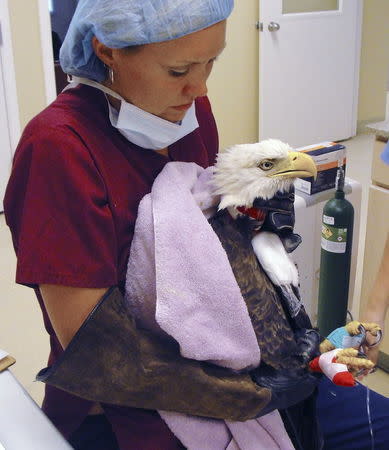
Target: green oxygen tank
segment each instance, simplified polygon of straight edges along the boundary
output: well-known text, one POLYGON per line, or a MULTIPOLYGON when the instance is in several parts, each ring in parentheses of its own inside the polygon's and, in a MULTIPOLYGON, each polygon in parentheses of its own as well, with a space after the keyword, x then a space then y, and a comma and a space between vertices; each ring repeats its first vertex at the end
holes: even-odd
POLYGON ((335 197, 329 200, 325 205, 323 210, 322 225, 321 252, 319 287, 318 308, 318 321, 317 325, 322 336, 326 336, 333 330, 346 324, 348 301, 352 243, 354 215, 354 209, 351 203, 345 199, 344 186, 344 174, 343 167, 338 167, 335 197))

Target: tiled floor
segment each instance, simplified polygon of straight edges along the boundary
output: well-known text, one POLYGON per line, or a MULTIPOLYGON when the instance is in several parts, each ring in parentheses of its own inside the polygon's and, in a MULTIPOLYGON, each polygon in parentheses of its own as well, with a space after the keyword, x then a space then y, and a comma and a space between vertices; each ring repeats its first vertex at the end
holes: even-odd
MULTIPOLYGON (((16 263, 8 229, 5 224, 4 215, 0 215, 0 286, 1 290, 0 305, 0 347, 12 354, 18 360, 12 370, 15 375, 35 400, 40 404, 43 394, 43 384, 34 382, 35 373, 45 365, 48 352, 48 341, 42 326, 41 314, 32 291, 28 288, 14 284, 15 264, 16 263)), ((366 220, 367 203, 373 141, 373 135, 360 135, 350 140, 345 142, 348 154, 347 167, 347 176, 360 182, 363 186, 361 218, 361 230, 359 238, 359 263, 357 267, 357 277, 354 304, 359 304, 361 278, 366 220)), ((373 389, 389 397, 389 374, 379 371, 367 378, 366 383, 373 389)))

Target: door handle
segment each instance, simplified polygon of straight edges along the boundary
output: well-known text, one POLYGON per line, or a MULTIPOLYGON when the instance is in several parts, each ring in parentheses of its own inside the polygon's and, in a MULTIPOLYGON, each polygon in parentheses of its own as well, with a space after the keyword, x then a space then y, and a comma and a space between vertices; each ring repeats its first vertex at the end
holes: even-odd
POLYGON ((281 28, 280 27, 279 23, 273 22, 274 21, 270 22, 268 26, 268 30, 271 32, 277 31, 281 28))

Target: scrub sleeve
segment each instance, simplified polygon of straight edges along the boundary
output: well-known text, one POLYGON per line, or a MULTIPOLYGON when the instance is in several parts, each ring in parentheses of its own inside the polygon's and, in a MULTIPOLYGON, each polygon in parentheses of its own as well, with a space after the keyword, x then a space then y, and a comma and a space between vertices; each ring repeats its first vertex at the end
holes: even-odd
MULTIPOLYGON (((88 288, 101 288, 117 285, 117 256, 114 225, 108 202, 104 183, 89 153, 83 146, 73 131, 64 129, 51 129, 38 140, 33 135, 27 139, 23 159, 28 155, 28 175, 25 181, 25 195, 22 209, 14 227, 14 233, 20 238, 15 242, 18 261, 16 276, 16 282, 30 285, 51 284, 88 288)), ((23 183, 24 177, 17 177, 23 183)), ((18 165, 17 156, 14 163, 18 165)))

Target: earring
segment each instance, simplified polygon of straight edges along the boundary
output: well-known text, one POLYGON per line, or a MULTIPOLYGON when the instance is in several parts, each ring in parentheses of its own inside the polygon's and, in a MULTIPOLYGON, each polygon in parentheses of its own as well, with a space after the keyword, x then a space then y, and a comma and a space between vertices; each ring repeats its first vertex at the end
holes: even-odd
POLYGON ((104 66, 108 73, 108 78, 111 85, 114 84, 115 79, 113 70, 114 69, 109 66, 105 64, 104 65, 104 66))
POLYGON ((112 67, 109 67, 109 74, 110 84, 113 85, 115 80, 114 77, 114 72, 112 67))

